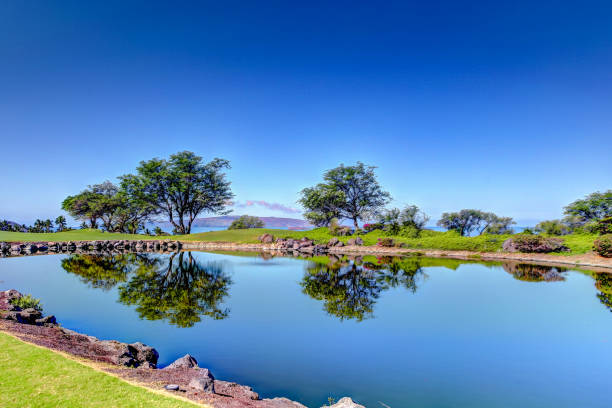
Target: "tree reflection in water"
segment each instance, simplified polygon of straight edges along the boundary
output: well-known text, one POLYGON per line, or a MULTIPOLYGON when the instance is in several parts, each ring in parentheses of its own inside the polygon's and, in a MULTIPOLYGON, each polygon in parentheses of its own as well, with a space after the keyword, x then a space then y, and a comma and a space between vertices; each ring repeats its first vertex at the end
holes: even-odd
POLYGON ((595 280, 595 285, 599 292, 597 296, 601 303, 612 312, 612 274, 605 272, 601 272, 599 273, 595 273, 593 276, 595 280))
POLYGON ((329 315, 343 319, 353 319, 360 321, 373 317, 373 308, 381 293, 391 288, 402 286, 414 293, 417 289, 417 276, 424 275, 418 258, 379 258, 375 261, 365 262, 359 257, 352 261, 346 258, 340 259, 331 255, 328 263, 316 262, 310 262, 301 283, 304 293, 315 299, 324 301, 324 308, 329 315))
POLYGON ((118 285, 119 299, 123 304, 135 306, 140 317, 150 320, 166 320, 170 323, 180 327, 191 327, 205 316, 215 319, 223 319, 228 316, 229 310, 220 306, 227 295, 232 281, 223 269, 222 264, 215 262, 200 263, 189 253, 180 252, 167 256, 148 254, 94 255, 74 255, 62 261, 62 266, 66 271, 80 276, 82 281, 95 288, 109 289, 118 285))

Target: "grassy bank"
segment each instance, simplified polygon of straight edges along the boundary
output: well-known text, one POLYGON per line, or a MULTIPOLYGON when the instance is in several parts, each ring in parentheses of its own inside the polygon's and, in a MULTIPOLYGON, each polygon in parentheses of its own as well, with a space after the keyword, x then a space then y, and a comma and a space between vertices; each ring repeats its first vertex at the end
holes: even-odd
MULTIPOLYGON (((332 236, 326 228, 319 228, 308 231, 296 231, 268 229, 225 230, 167 237, 154 237, 143 235, 134 235, 102 232, 98 230, 77 230, 65 232, 43 234, 4 232, 0 232, 0 241, 19 241, 24 242, 43 241, 111 240, 118 239, 170 239, 188 241, 219 242, 248 243, 258 243, 258 236, 268 232, 277 237, 298 239, 306 236, 314 240, 318 243, 327 243, 332 236)), ((397 236, 391 237, 398 243, 403 243, 407 248, 420 249, 461 250, 481 252, 496 252, 501 250, 503 242, 512 235, 484 235, 472 237, 463 237, 452 231, 442 232, 427 230, 422 232, 420 237, 416 238, 397 236)), ((572 251, 564 255, 583 254, 590 251, 596 236, 587 234, 573 234, 561 237, 572 251)), ((376 230, 362 236, 365 245, 376 245, 378 239, 388 237, 383 231, 376 230)), ((345 242, 352 237, 337 237, 345 242)))
MULTIPOLYGON (((503 242, 513 235, 491 235, 487 234, 473 237, 463 237, 452 231, 443 232, 427 230, 422 232, 419 238, 411 238, 400 236, 391 236, 398 243, 403 243, 407 248, 420 249, 459 250, 481 252, 494 252, 501 251, 503 242)), ((189 241, 219 242, 256 243, 259 236, 265 233, 272 233, 275 237, 299 239, 305 236, 314 240, 318 243, 327 243, 332 236, 326 228, 320 228, 309 231, 295 231, 264 229, 232 230, 216 231, 187 235, 178 239, 189 241)), ((574 234, 562 237, 572 252, 563 254, 583 254, 591 250, 596 236, 587 234, 574 234)), ((362 236, 365 245, 376 245, 379 239, 389 237, 384 232, 376 230, 362 236)), ((344 242, 353 237, 337 237, 344 242)))
POLYGON ((0 394, 0 406, 17 408, 34 407, 169 407, 179 408, 196 407, 194 404, 167 396, 160 395, 146 389, 128 383, 63 356, 57 353, 22 342, 10 336, 0 332, 0 383, 2 387, 0 394))

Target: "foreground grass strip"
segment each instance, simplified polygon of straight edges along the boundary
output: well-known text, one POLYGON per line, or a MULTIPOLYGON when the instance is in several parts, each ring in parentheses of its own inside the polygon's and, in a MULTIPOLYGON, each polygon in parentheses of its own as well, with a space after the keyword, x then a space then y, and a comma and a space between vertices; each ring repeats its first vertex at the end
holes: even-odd
POLYGON ((77 362, 52 351, 28 344, 0 332, 0 406, 8 408, 71 407, 159 407, 193 408, 197 405, 167 396, 160 395, 141 387, 136 386, 77 362))

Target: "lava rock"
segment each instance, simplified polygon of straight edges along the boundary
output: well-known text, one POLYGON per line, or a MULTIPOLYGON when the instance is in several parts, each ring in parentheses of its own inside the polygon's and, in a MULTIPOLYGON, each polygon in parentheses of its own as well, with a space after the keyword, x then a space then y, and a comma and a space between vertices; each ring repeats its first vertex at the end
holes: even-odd
POLYGON ((198 370, 198 375, 192 379, 189 383, 189 387, 205 393, 215 393, 215 380, 213 376, 208 369, 200 368, 196 370, 198 370))
POLYGON ((198 366, 197 360, 195 358, 188 354, 186 354, 186 355, 176 360, 165 368, 167 369, 184 368, 193 368, 198 366))

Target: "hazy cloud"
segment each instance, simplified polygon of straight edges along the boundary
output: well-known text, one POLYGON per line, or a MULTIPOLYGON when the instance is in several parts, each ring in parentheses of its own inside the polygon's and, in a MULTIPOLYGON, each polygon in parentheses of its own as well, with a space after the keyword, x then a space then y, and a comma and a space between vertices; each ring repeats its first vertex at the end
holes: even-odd
POLYGON ((302 212, 298 209, 294 208, 278 203, 272 203, 262 200, 248 200, 244 202, 233 202, 234 207, 239 208, 244 208, 248 207, 259 206, 272 210, 278 211, 289 214, 294 214, 302 212))

